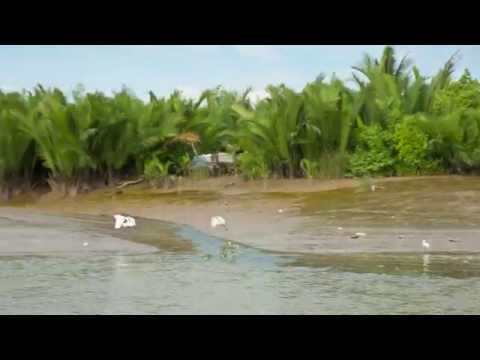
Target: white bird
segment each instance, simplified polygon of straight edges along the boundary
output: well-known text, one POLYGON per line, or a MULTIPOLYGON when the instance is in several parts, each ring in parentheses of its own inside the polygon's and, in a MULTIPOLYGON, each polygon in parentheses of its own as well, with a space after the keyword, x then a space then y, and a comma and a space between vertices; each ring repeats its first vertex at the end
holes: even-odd
POLYGON ((215 216, 211 218, 211 227, 214 228, 218 226, 224 226, 226 229, 226 221, 223 217, 219 216, 215 216))
POLYGON ((371 191, 373 191, 373 193, 376 189, 376 185, 371 185, 371 191))
POLYGON ((284 210, 282 209, 278 209, 277 212, 279 213, 283 213, 284 210))
POLYGON ((425 240, 422 240, 422 247, 426 249, 429 249, 430 248, 430 244, 425 240))
POLYGON ((115 214, 117 215, 113 215, 114 221, 115 221, 114 228, 116 229, 120 229, 122 226, 125 220, 125 217, 121 215, 115 214))
POLYGON ((136 222, 134 218, 132 217, 126 217, 126 219, 124 223, 124 227, 132 227, 136 226, 136 222))
POLYGON ((366 236, 366 233, 360 232, 355 233, 356 236, 366 236))
POLYGON ((88 246, 88 242, 84 242, 83 245, 84 247, 88 246))
POLYGON ((337 227, 337 230, 341 231, 342 229, 343 231, 343 227, 337 227))
POLYGON ((113 216, 115 222, 114 227, 115 229, 119 229, 123 227, 132 227, 136 226, 135 218, 126 216, 116 214, 116 215, 113 216))

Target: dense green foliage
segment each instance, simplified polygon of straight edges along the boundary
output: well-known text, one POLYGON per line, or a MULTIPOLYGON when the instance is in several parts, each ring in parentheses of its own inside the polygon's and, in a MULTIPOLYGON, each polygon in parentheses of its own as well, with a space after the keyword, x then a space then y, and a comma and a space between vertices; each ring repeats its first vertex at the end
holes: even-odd
POLYGON ((360 131, 358 132, 357 151, 352 154, 350 161, 350 169, 353 175, 358 176, 369 175, 392 174, 395 161, 390 144, 390 135, 388 131, 383 131, 379 124, 371 124, 373 125, 360 127, 360 131))
POLYGON ((321 75, 299 93, 283 85, 267 87, 268 96, 254 105, 249 100, 250 89, 241 94, 218 88, 204 91, 198 99, 185 99, 179 91, 166 98, 158 98, 151 92, 149 101, 144 102, 126 89, 109 96, 100 92, 86 93, 79 87, 69 100, 59 89, 45 89, 39 86, 31 92, 0 92, 0 190, 9 197, 13 188, 20 185, 30 187, 38 181, 48 183, 53 190, 76 194, 86 184, 110 184, 117 179, 143 176, 153 184, 164 183, 169 175, 194 176, 190 165, 195 154, 219 152, 231 152, 236 160, 237 170, 247 179, 278 177, 317 177, 417 175, 440 173, 470 173, 480 170, 480 83, 466 70, 459 80, 452 79, 455 65, 454 55, 432 78, 423 77, 407 58, 397 60, 393 47, 386 47, 380 60, 366 55, 360 64, 353 67, 352 86, 333 77, 329 82, 321 75))

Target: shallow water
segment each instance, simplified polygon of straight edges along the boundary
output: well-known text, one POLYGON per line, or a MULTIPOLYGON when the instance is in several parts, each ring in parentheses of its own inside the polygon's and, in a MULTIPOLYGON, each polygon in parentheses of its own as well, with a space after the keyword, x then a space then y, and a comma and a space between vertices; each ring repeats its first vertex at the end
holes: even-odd
MULTIPOLYGON (((231 243, 198 232, 189 227, 180 227, 157 221, 138 219, 138 227, 130 232, 121 232, 122 236, 142 243, 155 245, 159 250, 153 253, 129 254, 88 251, 0 257, 0 314, 476 314, 480 313, 480 256, 475 254, 443 255, 410 254, 394 255, 385 254, 332 256, 275 254, 231 243)), ((83 227, 95 228, 96 238, 91 237, 89 242, 94 243, 101 236, 109 236, 114 233, 108 217, 81 216, 66 221, 64 231, 70 233, 83 227)))
MULTIPOLYGON (((0 314, 480 314, 480 253, 464 250, 476 248, 480 239, 480 182, 478 178, 451 178, 386 183, 374 193, 367 187, 306 194, 287 195, 298 208, 287 216, 300 218, 302 226, 289 235, 293 240, 310 238, 305 246, 352 248, 373 238, 372 253, 318 254, 290 254, 270 252, 225 241, 199 232, 190 227, 139 218, 137 228, 113 231, 111 218, 106 216, 79 216, 59 217, 35 215, 36 226, 20 216, 15 220, 0 218, 0 243, 34 240, 42 244, 42 239, 54 236, 70 245, 58 248, 58 243, 39 254, 4 254, 0 256, 0 314), (422 238, 427 238, 433 249, 427 253, 420 247, 411 252, 411 243, 419 244, 422 238), (367 231, 367 237, 353 240, 347 235, 353 231, 367 231), (375 245, 388 244, 378 249, 396 249, 396 253, 375 252, 375 245), (113 251, 115 241, 130 243, 113 251), (86 248, 81 245, 85 240, 90 244, 86 248)), ((214 193, 189 192, 151 197, 149 201, 215 201, 220 198, 214 193)), ((237 195, 245 201, 258 201, 283 198, 284 194, 237 195)), ((130 196, 129 201, 148 202, 144 195, 130 196)))

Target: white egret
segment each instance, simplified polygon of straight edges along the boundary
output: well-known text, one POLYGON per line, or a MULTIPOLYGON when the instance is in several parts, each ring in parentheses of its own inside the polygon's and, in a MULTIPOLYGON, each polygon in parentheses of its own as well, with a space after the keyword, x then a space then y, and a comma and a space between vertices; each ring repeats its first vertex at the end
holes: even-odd
POLYGON ((84 242, 83 245, 84 247, 88 246, 88 242, 84 242))
POLYGON ((122 226, 125 220, 125 217, 121 215, 117 214, 113 216, 115 222, 114 227, 116 229, 120 229, 122 226))
POLYGON ((136 226, 136 222, 134 218, 117 214, 113 216, 115 222, 114 227, 115 229, 119 229, 123 227, 132 227, 136 226))
POLYGON ((136 226, 136 222, 134 218, 132 217, 126 217, 126 219, 124 223, 124 227, 132 227, 136 226))
POLYGON ((223 217, 219 216, 215 216, 211 218, 211 227, 214 228, 218 226, 224 226, 227 230, 226 221, 223 217))
POLYGON ((422 247, 426 249, 429 249, 430 248, 430 244, 425 240, 422 240, 422 247))

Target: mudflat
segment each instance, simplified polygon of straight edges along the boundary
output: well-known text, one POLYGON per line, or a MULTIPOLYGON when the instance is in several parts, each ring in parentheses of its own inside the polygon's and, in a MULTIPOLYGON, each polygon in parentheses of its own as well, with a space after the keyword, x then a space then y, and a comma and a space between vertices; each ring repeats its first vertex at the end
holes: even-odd
POLYGON ((411 252, 426 252, 421 244, 423 239, 432 244, 429 253, 449 253, 480 252, 480 228, 477 222, 480 215, 480 177, 439 176, 429 177, 376 179, 376 191, 371 191, 370 182, 349 179, 333 180, 274 180, 254 182, 245 182, 233 177, 186 182, 173 189, 161 189, 153 190, 138 186, 127 188, 120 192, 113 189, 95 191, 72 198, 55 199, 47 196, 25 204, 18 211, 32 213, 110 215, 117 213, 124 213, 143 218, 160 220, 192 226, 201 231, 222 238, 267 250, 282 252, 327 254, 334 253, 378 252, 382 253, 411 252), (217 215, 223 216, 227 221, 228 228, 210 228, 210 218, 217 215), (358 232, 365 233, 365 236, 353 236, 358 232))
POLYGON ((70 255, 90 253, 110 253, 133 254, 153 252, 157 250, 154 246, 129 241, 103 231, 102 227, 91 221, 82 221, 62 216, 45 215, 23 209, 0 207, 0 256, 31 255, 48 255, 55 254, 70 255))

